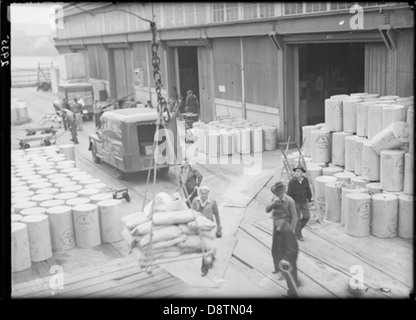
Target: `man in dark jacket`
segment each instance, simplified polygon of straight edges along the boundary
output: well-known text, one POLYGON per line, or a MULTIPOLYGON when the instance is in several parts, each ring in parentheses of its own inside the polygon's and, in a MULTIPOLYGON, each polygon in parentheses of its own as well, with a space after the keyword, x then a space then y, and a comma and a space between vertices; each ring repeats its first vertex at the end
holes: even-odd
POLYGON ((294 178, 291 179, 288 185, 288 189, 287 194, 295 201, 298 221, 295 234, 298 240, 304 241, 302 234, 302 230, 309 220, 310 218, 309 205, 308 203, 312 201, 312 195, 308 179, 302 175, 307 172, 302 166, 298 165, 294 170, 295 174, 294 178))
POLYGON ((197 113, 199 104, 198 100, 196 96, 192 91, 193 90, 189 90, 188 92, 187 90, 187 94, 185 106, 185 111, 191 113, 197 113))
POLYGON ((288 286, 288 291, 287 293, 288 297, 297 297, 297 288, 300 284, 297 276, 297 268, 298 246, 296 238, 289 224, 286 220, 282 219, 277 219, 275 226, 275 230, 277 241, 277 250, 280 260, 279 266, 284 268, 286 270, 291 267, 292 270, 290 271, 293 281, 292 282, 288 273, 287 272, 283 272, 285 278, 288 286))

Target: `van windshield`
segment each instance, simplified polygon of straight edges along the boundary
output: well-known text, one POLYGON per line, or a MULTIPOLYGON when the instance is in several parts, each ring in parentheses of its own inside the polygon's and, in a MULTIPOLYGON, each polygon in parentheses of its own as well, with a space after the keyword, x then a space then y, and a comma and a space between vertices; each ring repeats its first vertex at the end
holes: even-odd
POLYGON ((68 97, 68 101, 72 101, 79 95, 83 100, 86 105, 91 105, 93 104, 93 100, 92 91, 88 90, 80 90, 76 91, 68 91, 67 93, 68 97))

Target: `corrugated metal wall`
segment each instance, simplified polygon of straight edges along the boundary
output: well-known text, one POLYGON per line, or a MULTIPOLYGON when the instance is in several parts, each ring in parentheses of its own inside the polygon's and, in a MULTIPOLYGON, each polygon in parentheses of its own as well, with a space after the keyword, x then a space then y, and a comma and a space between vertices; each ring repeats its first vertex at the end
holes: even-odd
POLYGON ((108 62, 107 53, 105 49, 102 45, 98 45, 96 49, 97 49, 98 66, 98 78, 101 79, 109 81, 108 68, 108 62))
POLYGON ((89 77, 97 79, 98 77, 98 72, 97 68, 98 66, 98 62, 96 58, 96 46, 94 45, 90 45, 92 46, 87 46, 87 53, 89 73, 89 77))
MULTIPOLYGON (((243 38, 244 63, 245 75, 245 90, 246 102, 261 105, 273 107, 278 107, 278 97, 277 93, 278 83, 278 73, 283 71, 278 70, 277 61, 277 50, 270 39, 267 37, 257 37, 255 38, 243 38)), ((237 56, 234 60, 238 61, 237 56)))
POLYGON ((389 60, 389 56, 388 50, 383 41, 379 43, 367 43, 365 46, 365 92, 372 93, 378 93, 381 95, 387 95, 387 83, 389 60))
POLYGON ((213 44, 213 58, 215 62, 214 68, 215 80, 215 97, 217 98, 238 101, 242 101, 241 66, 240 39, 238 38, 229 38, 225 39, 214 39, 213 44), (225 86, 225 92, 219 92, 218 86, 225 86))
POLYGON ((397 82, 396 95, 403 96, 408 96, 413 95, 414 71, 414 30, 401 30, 398 34, 397 43, 397 82))
POLYGON ((114 57, 114 64, 116 84, 117 98, 121 98, 131 94, 133 95, 128 98, 134 97, 134 71, 132 70, 131 51, 128 49, 114 49, 113 53, 114 57))

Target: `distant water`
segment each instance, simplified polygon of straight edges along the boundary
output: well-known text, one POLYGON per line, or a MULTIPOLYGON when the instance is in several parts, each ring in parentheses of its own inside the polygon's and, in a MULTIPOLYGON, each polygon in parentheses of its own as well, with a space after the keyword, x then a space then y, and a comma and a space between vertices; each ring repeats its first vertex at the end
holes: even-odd
POLYGON ((53 62, 53 66, 59 66, 58 61, 58 55, 54 56, 39 56, 35 57, 31 56, 12 56, 11 59, 11 67, 14 68, 36 68, 38 67, 38 63, 49 63, 53 62))

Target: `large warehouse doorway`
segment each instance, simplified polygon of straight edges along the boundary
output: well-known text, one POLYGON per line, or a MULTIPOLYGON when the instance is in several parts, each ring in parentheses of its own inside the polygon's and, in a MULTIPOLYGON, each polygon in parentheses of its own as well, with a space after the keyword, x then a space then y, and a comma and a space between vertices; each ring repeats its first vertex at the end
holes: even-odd
MULTIPOLYGON (((180 94, 186 99, 186 92, 191 89, 197 97, 200 102, 199 84, 198 65, 198 61, 197 46, 183 46, 178 48, 179 72, 180 94)), ((196 111, 200 116, 200 106, 196 111)))
POLYGON ((341 94, 347 94, 364 91, 365 50, 364 43, 333 43, 329 44, 304 44, 298 45, 298 81, 299 85, 298 89, 299 97, 299 123, 300 127, 324 122, 324 100, 328 98, 332 95, 341 94))

